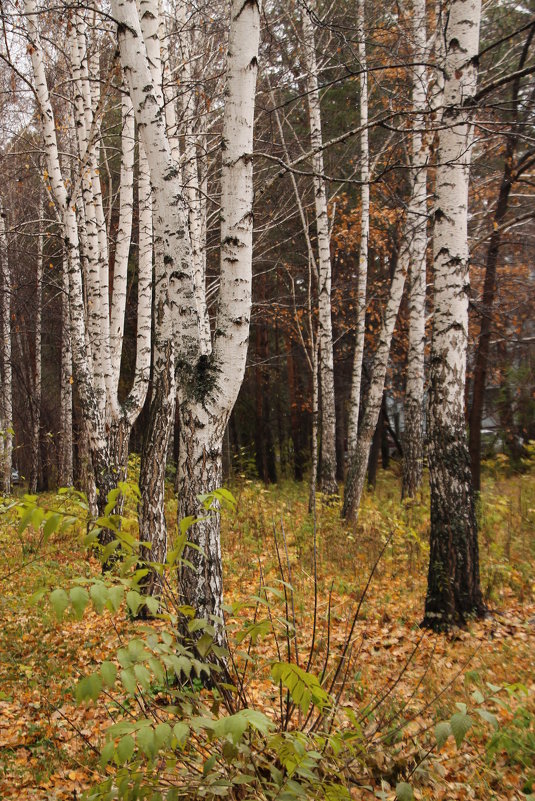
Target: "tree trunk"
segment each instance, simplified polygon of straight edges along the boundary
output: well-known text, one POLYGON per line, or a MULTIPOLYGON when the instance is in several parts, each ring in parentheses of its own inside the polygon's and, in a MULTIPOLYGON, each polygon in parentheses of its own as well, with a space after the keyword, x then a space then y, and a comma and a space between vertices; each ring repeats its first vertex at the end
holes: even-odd
POLYGON ((413 60, 416 65, 413 69, 412 103, 415 114, 413 124, 411 166, 412 188, 407 219, 410 264, 409 271, 409 332, 405 400, 405 426, 403 442, 403 464, 402 497, 414 497, 421 484, 423 463, 423 413, 424 391, 425 346, 426 255, 427 245, 427 168, 429 149, 425 136, 424 114, 427 102, 427 80, 425 64, 428 50, 426 32, 426 0, 413 0, 412 34, 413 42, 413 60))
POLYGON ((406 243, 404 242, 397 261, 379 337, 379 343, 375 353, 370 387, 365 410, 359 429, 356 449, 353 452, 346 480, 342 517, 356 520, 364 485, 371 444, 380 414, 391 343, 400 304, 402 299, 408 260, 406 243))
POLYGON ((303 14, 304 51, 307 74, 307 91, 311 145, 315 152, 313 158, 316 225, 318 245, 318 326, 319 348, 319 371, 321 386, 321 447, 320 486, 323 493, 334 496, 338 491, 336 476, 336 421, 334 383, 333 341, 331 309, 331 290, 332 276, 330 250, 330 238, 327 199, 323 175, 322 132, 318 76, 313 23, 309 12, 306 8, 303 14))
POLYGON ((293 467, 294 479, 299 482, 303 480, 304 471, 303 458, 303 451, 302 432, 299 419, 298 406, 299 400, 297 390, 298 384, 296 372, 296 367, 293 352, 293 342, 290 336, 287 336, 286 343, 286 355, 290 411, 290 417, 291 435, 293 450, 293 467))
MULTIPOLYGON (((479 492, 481 487, 481 429, 492 326, 493 309, 496 290, 497 268, 502 232, 500 227, 506 215, 510 196, 514 181, 520 177, 519 173, 514 162, 520 135, 518 124, 519 109, 518 104, 518 95, 520 87, 520 78, 513 82, 509 107, 511 119, 511 125, 506 140, 502 179, 492 223, 493 228, 487 253, 482 301, 480 309, 481 324, 475 359, 472 402, 469 419, 469 447, 474 490, 479 492)), ((528 56, 535 31, 535 27, 531 26, 519 60, 518 70, 522 69, 528 56)))
POLYGON ((350 462, 356 450, 358 438, 362 380, 362 372, 365 341, 365 329, 367 302, 367 284, 370 206, 369 171, 368 110, 368 80, 365 38, 365 12, 364 0, 357 0, 357 27, 358 53, 360 65, 360 124, 362 129, 360 139, 361 179, 361 227, 357 284, 357 314, 355 344, 355 349, 353 358, 350 401, 348 420, 348 455, 350 462))
MULTIPOLYGON (((167 453, 170 436, 174 421, 176 392, 173 352, 170 347, 166 362, 166 369, 162 369, 163 361, 160 362, 158 383, 154 385, 150 403, 148 421, 145 433, 141 457, 140 476, 139 532, 141 541, 150 543, 150 547, 140 549, 142 561, 164 563, 167 555, 167 530, 165 516, 165 477, 167 453)), ((143 592, 148 595, 159 595, 161 591, 161 575, 155 571, 150 571, 142 583, 143 592)))
POLYGON ((180 410, 180 433, 178 502, 179 521, 189 516, 204 518, 188 530, 188 540, 195 544, 195 548, 185 548, 184 559, 190 564, 182 564, 180 569, 179 588, 181 602, 191 607, 198 618, 206 620, 215 628, 217 644, 224 645, 222 558, 220 542, 220 518, 218 510, 206 514, 198 497, 219 488, 222 478, 221 444, 223 431, 198 407, 193 409, 182 403, 180 410))
POLYGON ((43 265, 43 235, 42 231, 43 219, 43 208, 42 193, 40 193, 39 206, 39 227, 36 268, 36 292, 35 325, 34 361, 33 380, 33 392, 31 401, 32 409, 31 464, 30 472, 29 491, 33 494, 37 492, 39 481, 40 449, 41 401, 41 335, 42 313, 42 287, 43 265))
POLYGON ((60 400, 60 451, 58 483, 60 487, 70 487, 74 484, 73 469, 73 397, 72 356, 70 330, 70 322, 68 278, 65 259, 62 260, 62 268, 63 291, 62 296, 62 329, 61 352, 61 377, 60 400))
POLYGON ((467 232, 469 164, 472 135, 471 117, 473 113, 468 103, 476 89, 480 10, 480 0, 452 0, 446 34, 444 109, 439 137, 434 228, 434 305, 433 334, 430 367, 429 420, 429 463, 431 498, 430 556, 424 625, 437 631, 465 623, 469 615, 482 615, 485 611, 479 581, 477 525, 466 435, 464 406, 468 325, 468 247, 467 232))
POLYGON ((2 372, 1 403, 2 418, 0 435, 2 442, 1 487, 3 495, 9 495, 11 491, 11 481, 13 438, 12 401, 11 305, 11 280, 6 231, 6 215, 0 199, 0 255, 2 314, 2 331, 1 364, 2 372))

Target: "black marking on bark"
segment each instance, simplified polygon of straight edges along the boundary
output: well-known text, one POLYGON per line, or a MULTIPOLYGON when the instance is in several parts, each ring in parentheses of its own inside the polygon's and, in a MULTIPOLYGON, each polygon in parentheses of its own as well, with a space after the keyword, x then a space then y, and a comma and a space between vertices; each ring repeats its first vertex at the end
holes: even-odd
POLYGON ((164 174, 163 179, 164 181, 168 181, 172 180, 177 177, 178 177, 179 171, 178 173, 178 168, 174 165, 167 170, 168 171, 164 174))
POLYGON ((237 237, 227 236, 222 241, 222 246, 227 246, 227 245, 236 247, 240 247, 242 243, 240 241, 237 237))

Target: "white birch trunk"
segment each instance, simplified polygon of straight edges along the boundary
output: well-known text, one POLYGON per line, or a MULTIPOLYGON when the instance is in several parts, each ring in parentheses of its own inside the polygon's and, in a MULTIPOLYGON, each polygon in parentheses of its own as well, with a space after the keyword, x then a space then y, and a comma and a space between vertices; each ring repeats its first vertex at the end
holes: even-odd
POLYGON ((477 61, 481 7, 480 0, 451 0, 445 36, 445 75, 442 124, 439 134, 433 245, 434 271, 434 311, 430 374, 429 425, 429 461, 431 496, 430 560, 424 624, 436 630, 464 622, 469 614, 481 615, 485 611, 479 584, 477 527, 464 412, 468 326, 469 255, 467 234, 469 169, 472 140, 472 110, 469 102, 475 93, 477 80, 477 61))
POLYGON ((357 519, 359 506, 364 488, 366 473, 373 436, 379 420, 392 338, 403 293, 408 263, 408 247, 405 240, 398 258, 381 327, 378 344, 374 356, 371 382, 365 409, 358 433, 357 444, 353 453, 346 481, 342 516, 346 518, 357 519))
MULTIPOLYGON (((164 561, 167 547, 164 508, 164 487, 167 446, 175 409, 177 361, 183 375, 189 375, 195 368, 199 351, 199 328, 193 289, 191 262, 191 250, 187 225, 187 210, 181 191, 179 170, 171 151, 163 108, 159 30, 158 5, 151 0, 140 0, 141 18, 134 0, 112 0, 112 11, 118 23, 118 37, 122 64, 149 168, 153 195, 153 221, 155 264, 155 313, 152 393, 141 461, 140 484, 142 498, 140 506, 140 538, 153 546, 150 552, 144 556, 154 561, 164 561)), ((146 588, 148 592, 157 591, 157 574, 149 574, 146 588)))
POLYGON ((6 216, 2 201, 0 198, 0 260, 1 282, 2 320, 2 342, 1 353, 2 381, 1 394, 2 416, 0 436, 2 440, 1 486, 3 495, 9 495, 11 491, 11 480, 13 437, 12 404, 12 374, 11 351, 11 282, 6 229, 6 216))
POLYGON ((304 57, 307 74, 306 78, 311 145, 314 152, 313 159, 315 206, 318 247, 318 309, 319 365, 321 389, 321 458, 320 472, 321 490, 329 496, 338 492, 336 477, 336 428, 333 345, 331 306, 331 273, 330 240, 327 198, 323 176, 324 168, 323 163, 321 115, 318 82, 318 73, 313 22, 307 9, 302 16, 304 40, 304 57))
MULTIPOLYGON (((260 22, 260 3, 232 0, 230 12, 230 24, 222 143, 220 289, 212 358, 200 357, 195 383, 180 389, 180 443, 178 473, 179 515, 198 514, 197 494, 211 492, 221 483, 221 453, 224 432, 244 376, 249 333, 252 276, 253 128, 260 22)), ((215 622, 218 642, 223 642, 223 596, 219 520, 215 514, 205 522, 195 525, 190 536, 203 552, 189 550, 187 556, 197 571, 184 569, 181 574, 181 591, 184 601, 195 608, 199 616, 215 622)))
POLYGON ((365 342, 365 327, 367 303, 367 282, 370 214, 369 163, 368 110, 368 79, 365 34, 364 0, 358 0, 357 34, 360 71, 360 118, 361 132, 360 136, 361 182, 361 231, 357 283, 357 320, 355 342, 355 350, 353 359, 350 403, 348 421, 348 453, 351 461, 357 445, 360 409, 363 361, 365 342))
POLYGON ((182 88, 182 107, 184 135, 183 179, 189 214, 189 224, 192 252, 193 276, 195 295, 200 324, 201 338, 201 353, 208 355, 211 351, 211 336, 206 297, 205 254, 205 232, 203 224, 203 213, 205 206, 200 192, 199 179, 200 167, 198 155, 198 137, 195 129, 196 119, 195 96, 195 86, 192 81, 191 57, 191 30, 186 24, 186 2, 180 0, 177 9, 177 21, 182 32, 180 39, 182 61, 183 61, 180 81, 182 88))
MULTIPOLYGON (((35 0, 25 0, 24 4, 35 88, 35 93, 41 120, 47 176, 62 224, 69 280, 71 340, 74 372, 84 413, 84 422, 89 440, 96 480, 99 490, 99 507, 104 506, 108 492, 114 485, 114 476, 110 464, 104 420, 102 410, 106 404, 102 380, 95 382, 93 367, 90 360, 86 335, 84 298, 83 293, 80 256, 80 244, 76 208, 72 199, 68 196, 60 165, 55 122, 48 89, 38 28, 38 20, 35 0)), ((101 296, 97 294, 95 301, 97 307, 101 296)), ((97 355, 97 362, 102 368, 102 360, 97 355)))
POLYGON ((135 132, 134 113, 129 94, 125 90, 122 96, 121 111, 122 124, 121 139, 122 152, 120 177, 119 218, 115 246, 115 254, 113 274, 113 299, 111 312, 110 337, 112 380, 113 395, 115 400, 118 390, 124 330, 127 288, 128 266, 131 240, 134 196, 134 174, 135 132))
POLYGON ((36 275, 35 333, 33 383, 33 391, 31 400, 32 408, 31 466, 30 471, 29 491, 33 494, 37 492, 39 479, 40 445, 41 399, 41 356, 42 294, 43 260, 43 234, 42 230, 43 220, 43 197, 41 191, 39 199, 39 230, 37 246, 36 275))
POLYGON ((407 225, 410 245, 409 288, 409 334, 404 412, 405 422, 403 442, 403 497, 414 497, 421 484, 423 463, 423 423, 425 344, 426 261, 427 239, 427 166, 429 158, 429 148, 426 140, 424 116, 427 103, 427 79, 425 62, 429 53, 426 30, 426 0, 413 0, 412 6, 413 76, 412 92, 413 120, 411 169, 412 175, 412 195, 408 210, 407 225))
POLYGON ((73 383, 72 366, 72 356, 70 326, 69 291, 67 266, 64 258, 62 264, 62 280, 63 284, 62 301, 62 330, 61 353, 60 421, 59 487, 71 487, 73 483, 73 398, 72 387, 73 383))

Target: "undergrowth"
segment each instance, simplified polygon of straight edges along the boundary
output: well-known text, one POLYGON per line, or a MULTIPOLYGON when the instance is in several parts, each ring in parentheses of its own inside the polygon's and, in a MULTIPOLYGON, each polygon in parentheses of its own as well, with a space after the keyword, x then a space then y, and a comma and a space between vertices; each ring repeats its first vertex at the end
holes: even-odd
MULTIPOLYGON (((486 593, 498 609, 494 620, 455 634, 455 640, 421 634, 417 627, 425 583, 428 520, 426 497, 399 505, 391 475, 380 478, 376 495, 366 495, 359 526, 342 528, 336 507, 319 505, 315 529, 306 509, 306 492, 294 485, 266 489, 242 479, 233 486, 236 503, 226 492, 215 498, 231 507, 224 516, 228 649, 221 651, 213 640, 215 621, 201 621, 176 603, 173 578, 188 532, 184 526, 165 565, 155 567, 165 575, 163 598, 147 599, 139 593, 143 572, 156 566, 139 567, 135 506, 137 489, 131 481, 121 486, 127 500, 123 519, 112 516, 116 498, 111 497, 107 517, 88 531, 83 495, 23 499, 6 512, 19 520, 2 529, 3 547, 12 552, 26 600, 3 599, 4 606, 20 603, 27 617, 38 613, 44 629, 92 625, 90 649, 99 620, 117 635, 109 648, 93 650, 78 678, 64 669, 76 659, 77 642, 67 642, 61 667, 50 650, 46 668, 48 683, 62 688, 49 709, 83 746, 77 756, 88 798, 192 798, 273 799, 426 798, 529 798, 533 788, 533 699, 525 657, 532 639, 529 620, 514 626, 500 607, 533 601, 528 567, 533 545, 529 532, 535 505, 533 476, 526 472, 520 488, 493 468, 488 492, 481 501, 482 576, 486 593), (94 557, 84 563, 80 549, 94 543, 99 524, 115 528, 121 556, 112 573, 103 578, 94 557), (80 724, 78 715, 91 715, 100 721, 96 731, 80 724), (77 560, 66 563, 57 549, 78 548, 77 560), (155 619, 143 623, 134 617, 147 604, 155 619), (485 645, 490 636, 502 655, 500 664, 485 645), (191 638, 179 635, 179 619, 186 615, 191 638), (509 788, 507 796, 495 790, 498 773, 509 788), (80 705, 78 714, 69 705, 71 691, 80 705)), ((29 634, 18 620, 10 663, 28 685, 40 681, 17 643, 29 634)), ((48 755, 58 751, 50 728, 37 719, 23 748, 48 755)), ((0 761, 7 776, 11 768, 3 752, 0 761)), ((6 709, 15 702, 14 693, 5 697, 6 709)))

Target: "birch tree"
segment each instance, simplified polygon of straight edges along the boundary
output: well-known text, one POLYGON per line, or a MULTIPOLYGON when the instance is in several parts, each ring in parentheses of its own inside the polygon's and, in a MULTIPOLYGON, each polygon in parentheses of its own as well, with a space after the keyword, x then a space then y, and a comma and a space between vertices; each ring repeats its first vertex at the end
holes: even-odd
POLYGON ((43 234, 42 230, 43 220, 43 205, 42 192, 40 192, 38 209, 39 213, 39 231, 37 241, 36 268, 36 295, 34 349, 33 380, 33 390, 31 400, 31 421, 32 425, 31 440, 31 462, 29 486, 30 493, 36 493, 38 488, 40 453, 40 435, 42 390, 41 381, 42 372, 41 364, 42 318, 42 290, 43 268, 43 234))
POLYGON ((331 311, 331 292, 332 278, 328 208, 324 174, 320 97, 318 85, 318 70, 314 29, 310 8, 305 8, 302 14, 303 37, 310 138, 313 154, 315 214, 317 241, 318 316, 319 362, 321 397, 321 442, 320 485, 323 492, 328 495, 337 494, 336 467, 336 425, 334 377, 333 339, 331 311))
MULTIPOLYGON (((408 447, 417 449, 414 455, 419 458, 421 475, 422 441, 423 367, 425 336, 425 267, 427 211, 426 166, 428 158, 428 150, 424 137, 424 115, 427 100, 426 61, 427 46, 425 0, 413 0, 412 21, 413 43, 412 56, 415 66, 411 70, 411 103, 413 115, 410 125, 412 129, 411 155, 410 193, 402 240, 380 330, 378 345, 375 350, 370 387, 364 412, 358 431, 346 482, 342 516, 357 519, 373 437, 379 419, 392 339, 404 289, 406 276, 410 266, 412 279, 410 296, 411 326, 409 349, 408 382, 409 397, 413 403, 411 410, 413 417, 409 425, 415 438, 408 447)), ((352 405, 360 402, 354 390, 358 371, 354 362, 352 405)), ((362 370, 362 357, 357 343, 355 361, 359 358, 362 370)), ((358 422, 353 421, 353 430, 358 422)))
POLYGON ((11 480, 13 437, 12 382, 12 376, 11 321, 11 281, 6 228, 6 215, 1 198, 0 201, 0 262, 2 317, 2 336, 1 359, 2 378, 0 402, 2 415, 0 432, 2 461, 1 466, 1 473, 2 491, 4 495, 9 495, 11 491, 11 480))
POLYGON ((451 0, 447 22, 444 29, 445 49, 443 111, 438 143, 433 239, 434 279, 434 309, 430 374, 429 407, 429 463, 431 498, 430 555, 424 625, 437 630, 464 623, 469 615, 482 615, 485 611, 480 586, 477 526, 467 441, 464 409, 468 323, 469 258, 467 233, 469 168, 472 138, 473 99, 477 81, 477 61, 481 7, 479 0, 451 0))
POLYGON ((60 402, 59 460, 58 482, 60 487, 69 487, 73 485, 73 396, 72 355, 70 331, 69 295, 68 278, 65 259, 62 258, 62 277, 61 333, 60 402))
MULTIPOLYGON (((121 60, 150 169, 154 209, 156 315, 153 368, 153 385, 140 479, 142 498, 140 512, 141 538, 152 542, 151 556, 165 554, 165 523, 163 508, 165 456, 174 409, 176 375, 180 408, 180 438, 178 472, 179 517, 197 516, 199 509, 198 495, 218 488, 221 482, 221 453, 224 430, 243 378, 249 331, 251 295, 252 225, 252 140, 260 13, 259 3, 234 0, 231 4, 222 142, 220 274, 218 304, 213 341, 204 345, 202 333, 202 317, 196 299, 189 215, 164 116, 161 86, 161 61, 156 53, 149 59, 151 47, 156 51, 154 33, 149 31, 150 21, 159 17, 156 3, 142 2, 142 15, 132 0, 112 0, 112 10, 117 22, 121 60)), ((186 554, 195 569, 181 571, 180 591, 184 601, 192 606, 200 617, 222 621, 222 574, 218 514, 213 515, 194 526, 189 536, 198 548, 186 554)))
POLYGON ((367 284, 370 213, 369 160, 368 109, 368 77, 365 35, 365 9, 364 0, 358 0, 357 9, 357 28, 358 54, 360 70, 360 98, 359 102, 361 131, 360 138, 361 183, 361 225, 357 282, 357 311, 356 332, 352 371, 350 405, 348 419, 348 453, 351 460, 357 448, 360 407, 363 359, 364 354, 367 299, 367 284))
POLYGON ((100 79, 97 49, 89 50, 84 13, 76 9, 73 13, 73 23, 68 42, 73 81, 73 117, 75 125, 79 172, 66 178, 60 162, 56 121, 45 74, 43 53, 38 24, 38 12, 34 0, 25 2, 26 21, 35 92, 43 135, 47 182, 63 230, 69 287, 70 339, 74 374, 81 403, 99 495, 99 508, 103 508, 108 494, 124 471, 129 431, 143 404, 148 384, 150 363, 151 280, 152 266, 150 258, 139 259, 138 341, 135 379, 127 399, 120 405, 118 398, 118 387, 126 293, 125 286, 131 232, 134 143, 133 112, 127 96, 122 105, 122 154, 119 226, 116 244, 114 297, 110 316, 109 294, 109 245, 98 160, 101 114, 100 79), (88 301, 85 306, 84 291, 88 301))
POLYGON ((413 497, 421 485, 423 462, 423 417, 425 350, 426 255, 427 247, 427 165, 429 158, 429 146, 426 138, 424 113, 427 106, 427 74, 426 64, 430 52, 426 32, 426 0, 413 0, 411 26, 413 62, 412 103, 413 107, 411 168, 412 172, 412 193, 408 217, 408 225, 410 242, 409 255, 409 284, 408 291, 409 313, 409 335, 404 409, 405 423, 403 441, 403 470, 402 497, 413 497))

